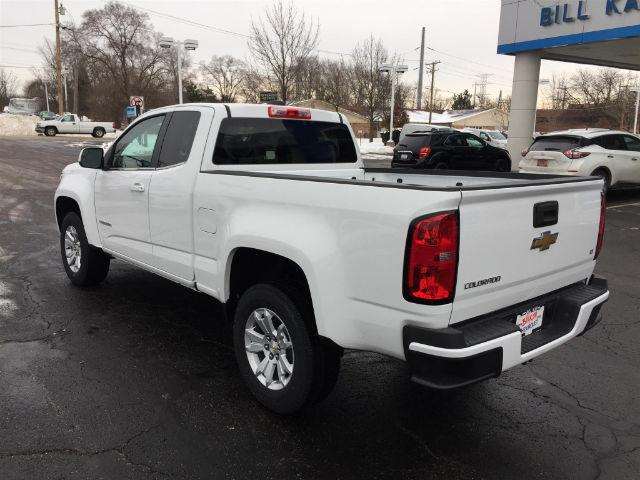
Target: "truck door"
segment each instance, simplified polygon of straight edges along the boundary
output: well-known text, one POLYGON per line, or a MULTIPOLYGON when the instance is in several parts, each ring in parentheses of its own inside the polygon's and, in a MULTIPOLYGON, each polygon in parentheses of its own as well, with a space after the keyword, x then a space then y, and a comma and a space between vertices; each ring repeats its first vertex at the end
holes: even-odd
POLYGON ((162 114, 138 122, 119 138, 111 149, 106 161, 106 169, 98 172, 95 182, 95 206, 99 232, 104 246, 108 249, 148 265, 152 265, 152 251, 149 228, 149 186, 155 160, 158 156, 161 138, 166 115, 162 114))
POLYGON ((153 172, 149 192, 149 210, 150 232, 153 251, 153 266, 187 281, 194 281, 193 254, 193 190, 196 176, 200 166, 206 137, 204 132, 194 144, 199 123, 207 123, 206 119, 211 115, 210 108, 202 111, 192 110, 179 110, 172 113, 167 125, 157 163, 157 169, 153 172))
POLYGON ((63 133, 67 134, 72 133, 78 133, 78 123, 75 115, 71 114, 65 114, 60 120, 58 129, 59 133, 63 133))

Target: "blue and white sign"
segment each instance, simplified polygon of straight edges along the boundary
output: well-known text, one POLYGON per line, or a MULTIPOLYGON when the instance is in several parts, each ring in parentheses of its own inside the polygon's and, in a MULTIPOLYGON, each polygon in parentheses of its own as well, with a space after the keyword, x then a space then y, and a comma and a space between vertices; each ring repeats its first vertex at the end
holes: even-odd
POLYGON ((567 46, 637 37, 640 37, 640 0, 572 0, 568 1, 540 0, 502 0, 498 53, 509 54, 567 46))
POLYGON ((135 106, 127 106, 126 109, 126 118, 136 118, 137 116, 137 110, 135 106))

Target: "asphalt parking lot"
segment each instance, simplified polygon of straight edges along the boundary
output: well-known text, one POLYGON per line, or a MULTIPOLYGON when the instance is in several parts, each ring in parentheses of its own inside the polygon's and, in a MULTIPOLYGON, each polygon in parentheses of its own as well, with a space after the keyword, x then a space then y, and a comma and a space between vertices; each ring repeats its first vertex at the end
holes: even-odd
POLYGON ((448 395, 424 391, 410 383, 403 363, 375 354, 346 352, 337 388, 323 404, 296 417, 280 418, 257 406, 240 381, 231 348, 229 328, 220 321, 220 307, 211 299, 114 260, 108 280, 98 288, 80 290, 69 284, 59 260, 58 234, 51 202, 62 166, 76 160, 80 146, 100 141, 62 137, 0 138, 0 479, 146 479, 185 478, 424 479, 437 478, 510 479, 640 479, 640 188, 610 193, 606 239, 597 272, 608 279, 612 295, 604 310, 604 321, 589 333, 535 361, 504 373, 501 377, 448 395))

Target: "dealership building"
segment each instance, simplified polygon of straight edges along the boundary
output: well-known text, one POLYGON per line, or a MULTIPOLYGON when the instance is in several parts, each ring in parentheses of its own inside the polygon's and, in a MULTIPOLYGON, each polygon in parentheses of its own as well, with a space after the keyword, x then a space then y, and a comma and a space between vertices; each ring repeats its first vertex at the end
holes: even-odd
MULTIPOLYGON (((567 1, 537 0, 502 0, 498 53, 514 55, 515 60, 509 128, 508 148, 513 159, 519 159, 521 150, 530 145, 535 126, 541 59, 571 62, 635 70, 640 70, 640 0, 575 0, 567 1)), ((518 162, 514 162, 513 168, 517 169, 518 162)))

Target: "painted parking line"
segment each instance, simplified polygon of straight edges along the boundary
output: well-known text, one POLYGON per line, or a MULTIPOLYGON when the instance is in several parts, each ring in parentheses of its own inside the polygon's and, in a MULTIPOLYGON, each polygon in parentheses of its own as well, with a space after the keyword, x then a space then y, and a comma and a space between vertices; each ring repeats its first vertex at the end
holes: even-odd
POLYGON ((640 206, 640 202, 635 202, 633 203, 622 204, 616 205, 611 205, 607 207, 607 210, 611 209, 627 207, 634 206, 640 206))

